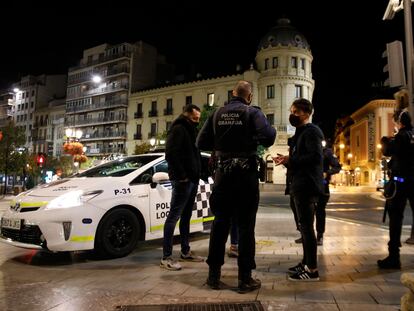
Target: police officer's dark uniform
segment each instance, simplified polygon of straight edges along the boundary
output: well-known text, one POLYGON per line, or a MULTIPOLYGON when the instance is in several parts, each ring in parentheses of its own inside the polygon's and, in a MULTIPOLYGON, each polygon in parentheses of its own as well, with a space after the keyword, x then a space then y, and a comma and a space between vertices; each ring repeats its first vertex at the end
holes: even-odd
POLYGON ((325 147, 323 149, 323 156, 324 188, 324 192, 319 198, 315 211, 316 221, 317 241, 318 245, 323 245, 323 235, 325 231, 326 217, 326 205, 329 200, 330 196, 329 184, 331 179, 331 176, 340 172, 341 166, 338 160, 334 154, 331 148, 325 147))
POLYGON ((212 289, 220 289, 222 283, 220 281, 221 267, 224 263, 225 246, 229 232, 232 214, 236 216, 239 228, 239 255, 238 259, 239 273, 239 292, 243 293, 260 287, 260 281, 251 278, 251 270, 256 268, 255 259, 255 242, 254 231, 259 199, 258 176, 256 152, 258 144, 268 147, 274 143, 276 131, 268 122, 266 118, 259 108, 250 106, 242 97, 233 97, 228 103, 211 114, 201 130, 197 139, 197 146, 202 150, 214 150, 217 158, 216 170, 213 190, 210 199, 210 207, 215 217, 211 231, 208 257, 207 262, 210 268, 207 283, 212 289))
POLYGON ((389 162, 391 174, 390 181, 396 185, 395 194, 387 200, 389 219, 389 234, 390 238, 388 245, 389 256, 384 259, 377 262, 379 267, 385 269, 399 269, 401 266, 400 259, 401 235, 404 211, 408 199, 414 203, 414 131, 411 124, 411 119, 408 112, 402 112, 399 117, 399 122, 404 125, 393 138, 385 137, 381 138, 382 147, 382 151, 385 156, 391 156, 391 161, 389 162))

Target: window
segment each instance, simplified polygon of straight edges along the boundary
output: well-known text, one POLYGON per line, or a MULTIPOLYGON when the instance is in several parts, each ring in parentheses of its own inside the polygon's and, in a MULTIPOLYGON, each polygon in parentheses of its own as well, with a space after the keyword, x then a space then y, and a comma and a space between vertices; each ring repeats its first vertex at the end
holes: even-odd
POLYGON ((269 60, 267 57, 265 60, 265 70, 269 69, 269 60))
POLYGON ((34 102, 32 100, 31 105, 30 107, 33 108, 34 106, 34 102))
POLYGON ((151 136, 156 136, 156 123, 151 123, 151 136))
POLYGON ((210 94, 207 94, 207 102, 209 106, 213 106, 214 104, 214 95, 216 94, 212 93, 208 93, 210 94))
POLYGON ((278 57, 273 57, 272 63, 272 67, 274 68, 277 68, 278 66, 278 57))
POLYGON ((25 103, 25 108, 23 109, 28 109, 28 102, 25 103))
POLYGON ((186 96, 185 100, 185 104, 188 105, 192 104, 192 96, 186 96))
POLYGON ((229 90, 227 93, 227 100, 230 101, 233 96, 232 94, 232 90, 229 90))
POLYGON ((166 124, 166 130, 169 131, 171 127, 172 123, 171 121, 167 121, 166 124))
POLYGON ((137 103, 137 113, 141 113, 142 115, 142 103, 137 103))
POLYGON ((34 96, 35 94, 35 90, 32 90, 32 92, 31 96, 34 96))
POLYGON ((266 117, 270 125, 274 125, 274 114, 267 114, 266 117))
POLYGON ((156 101, 152 101, 151 104, 151 109, 152 111, 156 111, 157 109, 157 102, 156 101))
POLYGON ((267 99, 270 99, 275 97, 275 90, 274 85, 268 85, 267 88, 267 99))
POLYGON ((291 60, 291 67, 293 68, 297 68, 297 57, 292 57, 291 60))
POLYGON ((295 97, 297 98, 301 98, 302 96, 302 86, 300 85, 295 85, 295 97))
POLYGON ((167 98, 166 105, 166 109, 170 111, 172 111, 172 108, 173 102, 171 98, 169 98, 168 100, 167 98))
POLYGON ((136 127, 136 134, 137 134, 141 135, 142 125, 141 124, 137 124, 136 127))
POLYGON ((303 70, 305 70, 305 64, 306 62, 304 58, 301 58, 300 63, 300 68, 303 70))

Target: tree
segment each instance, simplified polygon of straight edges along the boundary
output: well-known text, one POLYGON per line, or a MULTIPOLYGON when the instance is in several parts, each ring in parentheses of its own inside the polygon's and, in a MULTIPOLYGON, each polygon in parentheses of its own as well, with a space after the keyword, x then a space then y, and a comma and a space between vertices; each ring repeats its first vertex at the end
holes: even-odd
POLYGON ((135 146, 134 154, 139 155, 137 154, 142 154, 146 153, 150 150, 151 146, 149 143, 145 142, 138 144, 135 146))
POLYGON ((199 131, 202 128, 205 122, 213 111, 218 107, 216 104, 214 104, 211 106, 207 104, 204 104, 202 110, 201 109, 200 119, 198 127, 199 131))
POLYGON ((5 181, 4 194, 5 194, 7 190, 7 178, 9 173, 23 173, 23 169, 27 158, 27 151, 22 151, 25 149, 18 149, 25 144, 26 138, 24 132, 18 127, 16 127, 13 121, 9 121, 7 125, 1 128, 2 135, 2 139, 0 141, 0 171, 4 172, 6 183, 5 181))

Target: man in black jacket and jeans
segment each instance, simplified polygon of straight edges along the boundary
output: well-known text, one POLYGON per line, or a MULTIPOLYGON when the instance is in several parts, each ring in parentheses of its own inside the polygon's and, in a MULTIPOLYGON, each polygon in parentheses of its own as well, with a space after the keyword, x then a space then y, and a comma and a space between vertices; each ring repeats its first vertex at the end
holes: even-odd
POLYGON ((177 261, 172 258, 173 240, 173 236, 177 221, 180 219, 179 225, 181 242, 181 260, 186 261, 203 261, 203 258, 196 256, 190 251, 189 240, 190 222, 191 216, 199 181, 201 168, 201 156, 199 150, 195 145, 195 141, 197 134, 196 128, 200 118, 200 108, 195 105, 190 104, 185 106, 183 112, 173 123, 167 137, 166 148, 166 159, 168 163, 168 171, 170 179, 172 183, 172 195, 169 214, 166 219, 164 227, 163 254, 160 265, 163 268, 170 270, 180 270, 181 266, 177 261))
POLYGON ((303 241, 303 258, 302 262, 295 266, 288 269, 291 274, 288 280, 295 281, 319 281, 319 274, 317 268, 317 243, 313 225, 315 212, 315 207, 319 197, 323 192, 323 161, 322 146, 323 134, 319 127, 310 122, 310 117, 313 111, 313 105, 306 99, 301 98, 294 101, 291 106, 291 113, 289 117, 289 121, 296 129, 295 134, 292 138, 288 156, 279 155, 273 159, 277 165, 283 164, 288 168, 290 175, 290 183, 289 188, 297 214, 300 229, 303 241))

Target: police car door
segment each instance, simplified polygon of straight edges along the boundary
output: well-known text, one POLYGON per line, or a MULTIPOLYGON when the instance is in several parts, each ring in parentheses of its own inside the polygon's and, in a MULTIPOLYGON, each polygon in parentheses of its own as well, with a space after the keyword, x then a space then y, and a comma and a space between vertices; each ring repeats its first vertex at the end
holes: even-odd
MULTIPOLYGON (((166 218, 169 214, 171 198, 171 190, 172 188, 171 181, 167 180, 157 184, 152 184, 149 191, 150 193, 149 197, 150 205, 149 203, 150 215, 150 230, 152 234, 159 235, 161 238, 163 235, 163 229, 166 218)), ((162 172, 168 173, 168 165, 165 159, 163 161, 154 165, 153 169, 153 173, 162 172)))

